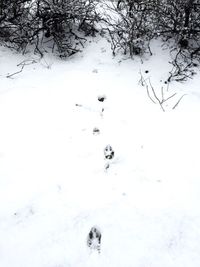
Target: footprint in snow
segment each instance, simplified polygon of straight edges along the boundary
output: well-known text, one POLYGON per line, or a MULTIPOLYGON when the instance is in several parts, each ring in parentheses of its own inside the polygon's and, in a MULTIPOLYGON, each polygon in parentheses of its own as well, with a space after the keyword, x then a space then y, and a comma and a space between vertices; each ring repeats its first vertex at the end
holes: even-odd
POLYGON ((87 245, 91 250, 95 250, 99 252, 97 253, 100 253, 101 247, 101 231, 95 226, 93 227, 92 227, 87 237, 87 245))
POLYGON ((114 158, 114 155, 115 153, 112 147, 110 146, 112 145, 107 145, 104 149, 104 153, 105 159, 109 159, 110 160, 114 158))
POLYGON ((99 103, 100 102, 104 102, 106 100, 106 96, 104 95, 99 95, 98 98, 99 103))
POLYGON ((93 127, 93 135, 99 135, 100 133, 100 132, 99 128, 95 127, 94 129, 93 127))
POLYGON ((98 69, 93 69, 92 73, 93 72, 94 73, 98 73, 98 69))

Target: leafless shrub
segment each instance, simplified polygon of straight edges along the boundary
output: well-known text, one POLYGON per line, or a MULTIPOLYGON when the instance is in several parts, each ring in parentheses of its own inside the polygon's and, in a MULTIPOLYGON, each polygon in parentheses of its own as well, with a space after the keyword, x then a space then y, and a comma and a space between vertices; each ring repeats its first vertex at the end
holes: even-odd
POLYGON ((195 74, 196 74, 195 69, 198 65, 196 62, 197 62, 197 59, 193 59, 189 56, 188 51, 185 51, 181 48, 179 48, 177 52, 177 49, 173 49, 173 54, 175 51, 175 55, 174 55, 172 60, 170 63, 172 64, 172 68, 170 72, 169 71, 169 76, 167 80, 169 82, 173 81, 184 82, 189 79, 192 79, 195 74))
POLYGON ((151 6, 146 4, 141 0, 136 1, 129 1, 127 4, 127 1, 110 2, 104 1, 104 8, 108 12, 105 12, 103 17, 105 24, 105 28, 109 33, 111 44, 111 48, 114 56, 118 51, 123 51, 123 54, 129 55, 132 57, 135 55, 141 55, 146 51, 150 52, 149 45, 150 41, 152 38, 153 26, 152 22, 153 16, 153 11, 151 6))
POLYGON ((0 39, 9 47, 14 48, 24 53, 27 51, 27 47, 33 47, 35 52, 39 53, 42 57, 45 50, 49 50, 50 47, 52 51, 58 51, 59 55, 64 56, 69 56, 81 50, 86 40, 83 35, 93 35, 96 33, 95 24, 99 18, 95 8, 97 1, 87 0, 0 0, 0 39))
POLYGON ((169 80, 183 81, 194 76, 193 66, 193 62, 200 60, 200 5, 199 0, 145 0, 124 0, 108 1, 104 0, 104 9, 108 11, 104 15, 104 21, 110 36, 111 46, 114 56, 118 51, 122 51, 123 53, 132 57, 135 55, 141 55, 146 52, 151 53, 150 44, 151 46, 151 40, 160 37, 166 45, 170 39, 173 44, 173 57, 172 62, 173 68, 169 76, 169 80))

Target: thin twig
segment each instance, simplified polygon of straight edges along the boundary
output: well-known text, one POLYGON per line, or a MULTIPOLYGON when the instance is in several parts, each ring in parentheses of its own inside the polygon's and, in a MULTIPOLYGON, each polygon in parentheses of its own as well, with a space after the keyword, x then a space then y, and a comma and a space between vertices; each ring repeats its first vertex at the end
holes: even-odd
POLYGON ((9 78, 13 77, 13 76, 18 74, 22 72, 25 66, 26 65, 22 65, 21 70, 17 72, 10 74, 7 75, 6 78, 9 78))
POLYGON ((156 103, 151 96, 148 88, 148 85, 146 85, 147 94, 151 101, 155 104, 156 104, 156 103))
MULTIPOLYGON (((139 81, 140 84, 146 88, 147 94, 150 100, 155 104, 159 104, 163 112, 165 112, 165 109, 163 104, 165 103, 175 96, 176 96, 177 93, 173 93, 173 94, 165 98, 165 92, 163 86, 160 88, 161 92, 161 96, 159 97, 156 92, 151 82, 150 78, 148 78, 148 84, 147 82, 144 78, 140 70, 140 75, 141 77, 139 81), (150 85, 150 89, 149 87, 150 85)), ((172 109, 175 109, 180 102, 184 95, 183 95, 175 105, 172 109)), ((169 84, 167 84, 167 91, 168 93, 169 84)))
POLYGON ((175 93, 173 94, 167 98, 165 99, 163 99, 162 103, 166 102, 167 101, 176 95, 178 93, 175 93))
POLYGON ((180 99, 178 101, 173 107, 172 109, 174 109, 178 106, 180 102, 183 98, 184 96, 188 94, 184 94, 184 95, 182 95, 180 99))
POLYGON ((25 60, 21 62, 18 64, 17 63, 18 68, 20 66, 24 66, 33 64, 37 63, 37 61, 33 59, 31 60, 25 60))

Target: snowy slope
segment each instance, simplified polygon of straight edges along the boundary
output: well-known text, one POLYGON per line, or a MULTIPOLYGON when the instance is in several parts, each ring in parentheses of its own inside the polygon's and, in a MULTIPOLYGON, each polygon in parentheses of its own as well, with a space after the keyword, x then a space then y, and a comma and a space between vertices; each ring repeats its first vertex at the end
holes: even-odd
MULTIPOLYGON (((98 38, 89 43, 84 52, 66 61, 62 61, 49 55, 33 64, 27 65, 22 72, 9 78, 5 76, 20 70, 17 66, 25 58, 0 47, 0 183, 0 267, 95 267, 99 266, 110 267, 199 267, 200 261, 200 180, 199 159, 200 143, 199 114, 200 110, 199 75, 184 84, 173 83, 165 94, 169 95, 177 92, 176 96, 165 104, 166 113, 150 100, 145 89, 140 83, 140 72, 145 78, 150 78, 158 95, 170 69, 168 50, 162 51, 158 42, 153 45, 155 57, 129 60, 119 56, 113 59, 109 43, 105 40, 98 38), (87 234, 93 225, 98 225, 102 232, 101 253, 89 250, 86 244, 87 234), (110 162, 109 168, 105 169, 109 160, 104 160, 104 148, 111 144, 116 155, 110 162), (183 94, 186 94, 177 107, 172 109, 183 94), (104 103, 97 100, 99 96, 106 96, 104 103), (92 133, 95 127, 101 130, 99 134, 92 133)), ((27 60, 31 55, 25 55, 27 60)), ((31 59, 38 59, 33 55, 31 59)))

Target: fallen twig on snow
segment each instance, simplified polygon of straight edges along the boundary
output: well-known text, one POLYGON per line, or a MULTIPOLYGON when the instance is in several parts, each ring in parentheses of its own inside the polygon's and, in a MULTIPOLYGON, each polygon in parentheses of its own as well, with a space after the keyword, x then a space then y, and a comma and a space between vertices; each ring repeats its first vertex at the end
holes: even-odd
MULTIPOLYGON (((166 111, 164 105, 165 103, 177 95, 177 93, 174 93, 168 96, 165 96, 165 94, 163 86, 160 88, 160 98, 158 95, 156 92, 156 91, 151 82, 150 78, 147 78, 145 80, 141 72, 140 73, 140 77, 141 75, 139 82, 143 87, 146 87, 147 94, 150 100, 155 104, 159 104, 163 112, 165 112, 166 111)), ((185 95, 183 95, 172 108, 173 109, 175 109, 179 104, 182 99, 185 95)), ((167 84, 167 88, 166 90, 168 93, 169 84, 167 84)))
POLYGON ((18 71, 11 74, 8 73, 6 77, 7 78, 11 78, 16 75, 22 72, 25 66, 30 65, 38 62, 35 60, 25 60, 23 61, 17 65, 17 67, 21 66, 21 69, 18 71))
POLYGON ((18 74, 22 72, 25 66, 26 65, 22 65, 21 69, 19 69, 21 70, 11 74, 7 74, 6 78, 10 78, 13 77, 13 76, 18 74))

